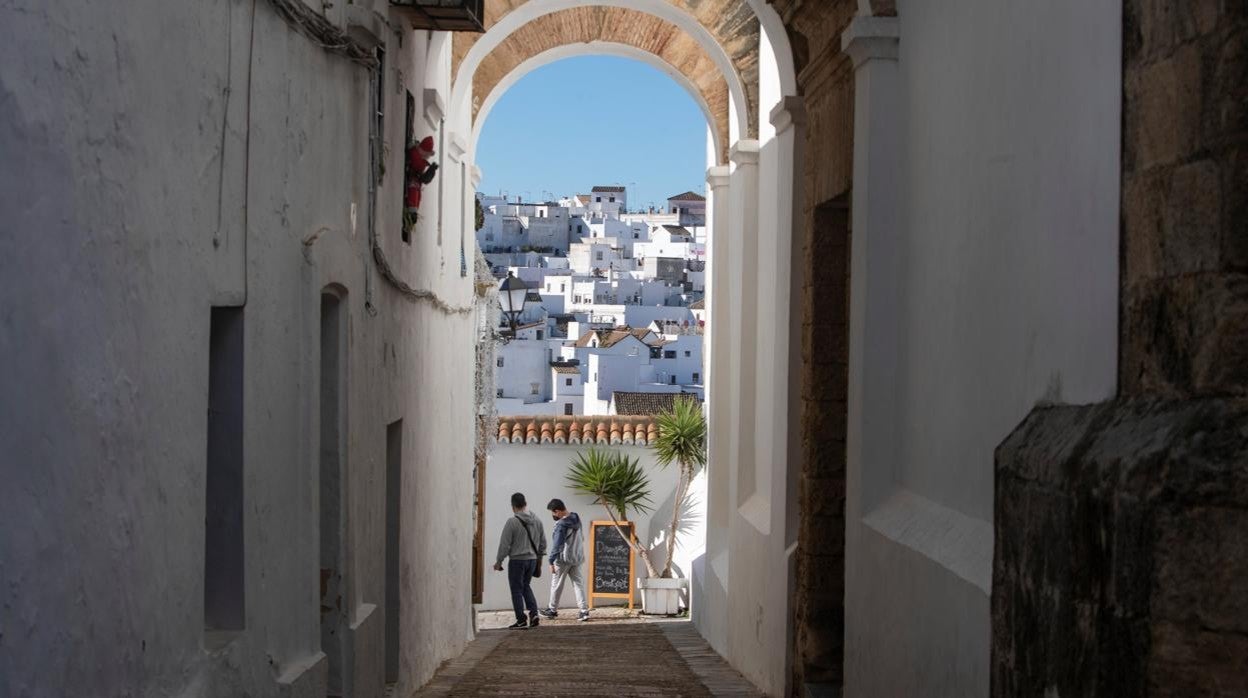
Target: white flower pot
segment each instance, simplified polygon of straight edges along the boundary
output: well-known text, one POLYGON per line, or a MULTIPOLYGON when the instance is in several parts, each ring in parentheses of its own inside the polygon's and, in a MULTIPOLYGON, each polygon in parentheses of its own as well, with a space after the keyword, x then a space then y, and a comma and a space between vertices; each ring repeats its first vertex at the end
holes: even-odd
POLYGON ((688 588, 689 579, 679 578, 638 578, 637 584, 642 593, 643 613, 657 615, 674 615, 680 612, 679 604, 681 592, 688 588))

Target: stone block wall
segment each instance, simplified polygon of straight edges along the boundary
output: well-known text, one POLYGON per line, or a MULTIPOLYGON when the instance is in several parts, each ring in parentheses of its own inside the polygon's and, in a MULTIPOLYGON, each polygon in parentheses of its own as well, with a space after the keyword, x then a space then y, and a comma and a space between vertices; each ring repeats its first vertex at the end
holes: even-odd
POLYGON ((1211 395, 1248 393, 1248 196, 1248 28, 1248 6, 1241 2, 1128 0, 1124 4, 1122 255, 1121 391, 1125 394, 1211 395))
POLYGON ((785 18, 808 118, 804 147, 805 175, 803 180, 806 224, 794 258, 801 266, 805 282, 798 301, 802 318, 800 460, 798 503, 800 519, 795 588, 793 686, 799 695, 809 682, 837 689, 843 684, 844 612, 846 405, 848 354, 848 305, 849 205, 853 160, 854 77, 851 60, 841 52, 840 37, 858 8, 852 0, 818 3, 799 3, 777 0, 775 9, 785 18))
POLYGON ((1201 399, 1186 401, 1141 399, 1090 406, 1037 409, 998 449, 993 619, 993 694, 997 696, 1248 696, 1248 429, 1248 400, 1201 399))

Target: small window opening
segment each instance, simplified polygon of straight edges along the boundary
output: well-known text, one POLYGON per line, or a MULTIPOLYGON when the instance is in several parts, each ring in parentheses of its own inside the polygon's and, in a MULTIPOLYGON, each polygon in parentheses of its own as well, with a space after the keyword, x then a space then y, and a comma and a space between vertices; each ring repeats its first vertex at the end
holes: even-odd
POLYGON ((204 573, 204 626, 208 646, 221 646, 245 627, 244 484, 244 331, 242 307, 216 307, 211 309, 209 347, 204 573))

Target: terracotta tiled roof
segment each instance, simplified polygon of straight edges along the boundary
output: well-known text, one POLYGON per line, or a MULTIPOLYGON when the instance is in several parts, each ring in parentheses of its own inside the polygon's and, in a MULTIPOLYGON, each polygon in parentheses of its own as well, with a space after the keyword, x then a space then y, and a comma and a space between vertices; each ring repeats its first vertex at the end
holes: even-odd
POLYGON ((690 310, 704 310, 706 306, 705 305, 705 299, 700 299, 689 305, 690 310))
POLYGON ((556 416, 542 417, 520 416, 499 417, 497 442, 503 444, 548 445, 633 445, 644 446, 652 444, 658 438, 658 428, 655 419, 649 416, 556 416))
POLYGON ((697 399, 696 395, 677 393, 654 393, 614 391, 613 396, 613 401, 616 413, 625 416, 657 415, 663 412, 672 411, 676 398, 697 399))
POLYGON ((578 366, 554 366, 553 368, 556 373, 563 374, 574 374, 578 375, 582 372, 578 366))
POLYGON ((688 191, 681 194, 669 198, 668 201, 706 201, 705 197, 692 191, 688 191))
POLYGON ((603 192, 612 193, 624 192, 626 187, 620 186, 594 186, 592 189, 593 192, 599 193, 603 192))

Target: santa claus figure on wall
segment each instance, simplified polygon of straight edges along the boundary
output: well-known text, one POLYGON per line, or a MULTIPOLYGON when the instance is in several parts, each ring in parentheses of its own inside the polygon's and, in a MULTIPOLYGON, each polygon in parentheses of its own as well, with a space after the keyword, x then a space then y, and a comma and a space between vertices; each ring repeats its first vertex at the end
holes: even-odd
POLYGON ((435 152, 433 137, 426 137, 420 141, 409 146, 406 153, 405 180, 406 187, 404 220, 405 228, 409 231, 417 222, 423 186, 432 181, 438 168, 436 163, 430 162, 435 152))

